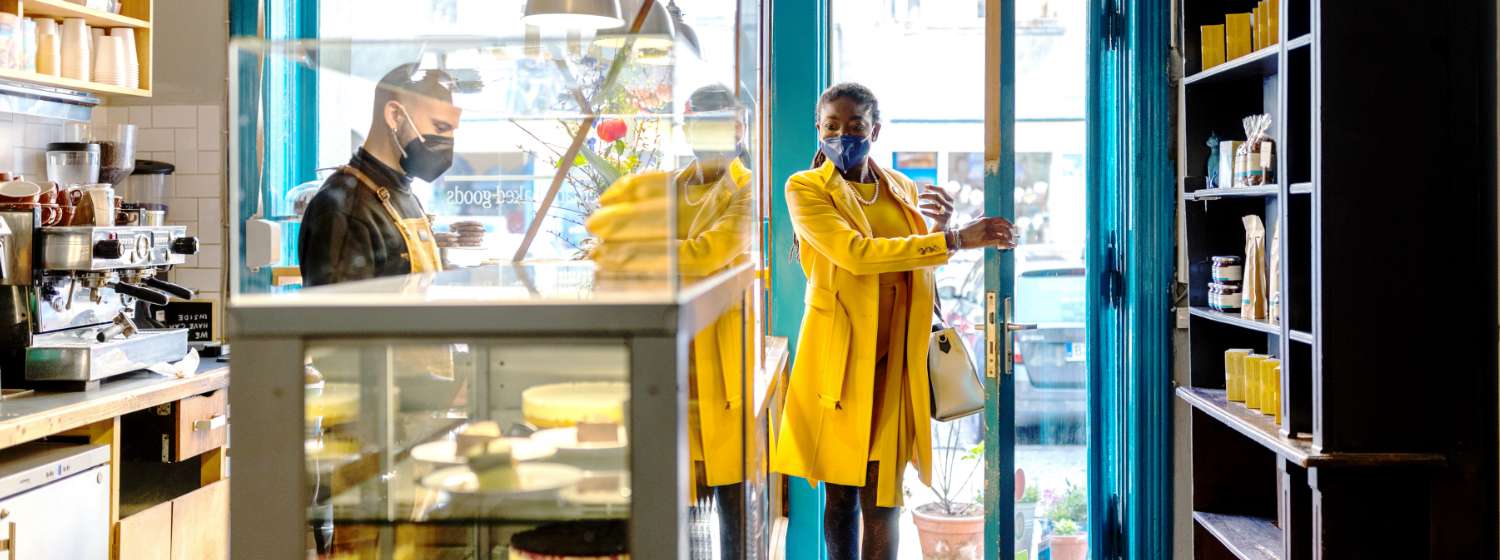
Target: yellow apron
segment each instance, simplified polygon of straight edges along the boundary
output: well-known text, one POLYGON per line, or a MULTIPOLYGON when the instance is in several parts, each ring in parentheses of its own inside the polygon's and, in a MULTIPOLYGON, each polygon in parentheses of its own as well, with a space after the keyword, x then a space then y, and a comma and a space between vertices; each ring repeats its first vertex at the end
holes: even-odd
MULTIPOLYGON (((363 187, 373 192, 397 227, 407 247, 407 251, 404 255, 409 261, 412 274, 443 271, 430 219, 424 214, 422 218, 403 218, 391 203, 389 190, 375 184, 362 172, 352 166, 342 166, 342 170, 354 176, 363 187)), ((391 347, 389 352, 393 370, 399 375, 424 374, 448 380, 454 380, 454 363, 451 344, 411 344, 391 347)))
POLYGON ((425 216, 418 218, 403 218, 397 210, 390 202, 390 194, 387 188, 375 185, 364 173, 351 166, 344 166, 340 169, 349 173, 355 177, 361 185, 375 194, 400 233, 407 247, 407 252, 403 255, 410 261, 411 273, 439 272, 443 269, 430 218, 425 216))

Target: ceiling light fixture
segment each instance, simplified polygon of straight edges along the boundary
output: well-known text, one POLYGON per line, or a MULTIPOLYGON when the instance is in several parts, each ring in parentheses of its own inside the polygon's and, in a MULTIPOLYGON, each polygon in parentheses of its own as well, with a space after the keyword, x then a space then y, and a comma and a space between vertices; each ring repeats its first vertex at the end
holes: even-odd
POLYGON ((528 0, 522 20, 526 25, 545 28, 584 29, 596 30, 617 28, 625 24, 618 0, 528 0))

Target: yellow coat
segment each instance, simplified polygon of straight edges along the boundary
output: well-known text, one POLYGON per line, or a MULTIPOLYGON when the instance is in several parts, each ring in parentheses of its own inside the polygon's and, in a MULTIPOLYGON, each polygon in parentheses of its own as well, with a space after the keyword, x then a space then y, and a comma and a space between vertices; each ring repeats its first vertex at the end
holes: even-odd
MULTIPOLYGON (((931 269, 948 262, 948 248, 942 232, 930 233, 916 206, 918 186, 900 173, 876 169, 882 184, 898 194, 915 234, 904 238, 874 238, 861 204, 830 162, 820 168, 795 174, 787 183, 786 196, 792 224, 800 245, 801 265, 808 278, 805 310, 772 469, 780 473, 844 485, 863 486, 869 458, 873 408, 880 273, 911 271, 910 307, 905 344, 906 376, 916 430, 912 460, 923 483, 931 484, 930 396, 926 361, 934 292, 931 269)), ((899 505, 901 492, 894 477, 880 477, 877 504, 884 507, 899 505)), ((883 415, 899 414, 899 406, 884 406, 883 415)))
MULTIPOLYGON (((588 219, 585 226, 601 240, 592 255, 601 270, 636 272, 667 272, 666 248, 676 248, 678 271, 687 281, 710 276, 748 258, 754 223, 750 185, 751 171, 735 159, 728 170, 730 185, 708 191, 696 206, 689 206, 680 190, 677 197, 678 221, 673 240, 666 239, 667 183, 674 177, 684 186, 693 169, 679 173, 660 171, 623 177, 600 198, 601 209, 588 219)), ((754 369, 750 338, 755 333, 744 325, 744 305, 735 305, 694 337, 692 373, 697 390, 689 433, 691 458, 704 461, 707 486, 720 486, 745 480, 743 381, 754 369)))

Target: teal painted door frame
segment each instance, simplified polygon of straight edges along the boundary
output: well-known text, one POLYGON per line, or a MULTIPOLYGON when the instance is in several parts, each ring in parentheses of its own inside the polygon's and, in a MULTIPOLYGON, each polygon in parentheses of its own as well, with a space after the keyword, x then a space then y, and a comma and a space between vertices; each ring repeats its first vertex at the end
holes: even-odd
POLYGON ((1169 75, 1170 5, 1167 0, 1091 0, 1090 54, 1088 244, 1089 305, 1091 434, 1096 437, 1090 447, 1090 533, 1105 537, 1089 539, 1092 558, 1154 559, 1171 557, 1172 549, 1172 421, 1171 354, 1175 184, 1171 154, 1169 75))
MULTIPOLYGON (((828 85, 828 0, 769 0, 770 28, 769 92, 766 113, 769 125, 766 143, 770 153, 769 211, 770 252, 766 260, 770 268, 771 335, 788 337, 793 361, 802 317, 806 279, 798 263, 789 257, 794 237, 787 212, 784 186, 791 175, 808 167, 817 149, 815 127, 817 98, 828 85)), ((786 556, 789 560, 821 560, 826 554, 822 533, 823 496, 821 487, 810 487, 803 478, 792 477, 788 494, 791 525, 788 530, 786 556)))
MULTIPOLYGON (((252 140, 262 133, 268 138, 285 138, 283 142, 266 142, 262 154, 253 142, 240 142, 237 147, 240 166, 236 179, 238 188, 235 220, 243 220, 262 208, 269 212, 275 208, 270 196, 278 196, 297 184, 314 178, 317 165, 317 78, 315 69, 284 60, 267 59, 262 66, 248 56, 231 53, 239 63, 239 100, 259 100, 254 104, 242 104, 231 122, 230 132, 242 140, 252 140), (257 130, 258 119, 263 122, 265 130, 257 130)), ((318 0, 230 0, 229 12, 231 37, 256 37, 273 40, 309 39, 318 37, 318 0)), ((264 291, 270 288, 270 270, 240 271, 239 291, 264 291)), ((238 252, 237 267, 244 257, 244 239, 237 239, 234 250, 238 252)))

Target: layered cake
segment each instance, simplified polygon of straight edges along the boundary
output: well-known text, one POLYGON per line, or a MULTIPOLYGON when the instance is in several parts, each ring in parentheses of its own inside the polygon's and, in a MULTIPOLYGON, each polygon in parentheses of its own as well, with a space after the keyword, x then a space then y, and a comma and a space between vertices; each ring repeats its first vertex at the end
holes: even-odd
POLYGON ((607 521, 579 521, 549 524, 516 534, 511 538, 509 560, 628 560, 626 522, 619 520, 607 521))
POLYGON ((628 398, 628 385, 621 382, 586 382, 582 383, 567 383, 536 386, 522 392, 522 410, 527 422, 542 428, 572 427, 581 422, 609 423, 618 424, 623 422, 625 402, 628 398))

